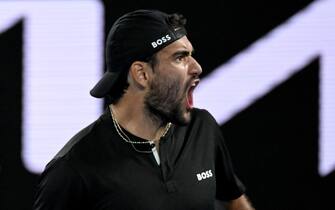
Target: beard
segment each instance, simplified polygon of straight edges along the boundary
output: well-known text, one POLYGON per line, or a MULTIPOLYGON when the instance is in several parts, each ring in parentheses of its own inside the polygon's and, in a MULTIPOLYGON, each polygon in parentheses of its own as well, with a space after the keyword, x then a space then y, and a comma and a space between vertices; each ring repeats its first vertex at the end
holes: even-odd
POLYGON ((191 118, 190 114, 190 110, 187 109, 185 103, 185 99, 187 95, 187 88, 191 81, 189 82, 183 87, 180 85, 181 83, 180 79, 176 78, 169 77, 165 77, 157 75, 150 85, 149 90, 145 97, 144 102, 146 108, 150 115, 155 121, 159 121, 163 125, 168 122, 179 125, 185 125, 189 123, 191 118))

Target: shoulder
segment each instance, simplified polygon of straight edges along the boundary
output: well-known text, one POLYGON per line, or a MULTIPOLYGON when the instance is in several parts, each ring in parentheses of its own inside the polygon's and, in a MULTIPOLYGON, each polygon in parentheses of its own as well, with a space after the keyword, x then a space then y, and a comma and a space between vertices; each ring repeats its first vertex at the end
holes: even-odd
POLYGON ((95 150, 92 148, 99 146, 100 135, 101 137, 105 133, 108 126, 106 126, 106 112, 95 121, 86 127, 81 130, 70 139, 63 147, 53 158, 47 165, 46 168, 47 169, 51 167, 61 160, 67 160, 69 163, 75 159, 80 159, 81 153, 85 153, 87 155, 91 155, 87 152, 95 150))
POLYGON ((54 159, 58 159, 65 156, 66 155, 74 148, 87 139, 89 139, 94 131, 97 123, 95 122, 94 122, 80 131, 69 140, 62 149, 58 152, 54 158, 54 159))
POLYGON ((175 126, 174 132, 177 137, 182 138, 190 138, 197 142, 199 141, 204 142, 209 142, 209 139, 214 140, 211 142, 216 142, 215 138, 221 138, 221 132, 220 127, 217 123, 213 116, 206 110, 205 109, 193 108, 191 114, 191 122, 186 125, 181 126, 179 125, 175 126))
POLYGON ((57 185, 60 180, 60 182, 74 180, 73 177, 77 178, 79 174, 77 172, 71 165, 71 163, 65 158, 59 158, 57 159, 53 159, 48 166, 43 172, 41 175, 41 179, 44 179, 46 181, 40 182, 45 184, 51 180, 53 180, 48 184, 51 185, 57 185), (56 181, 54 180, 58 180, 58 181, 56 181))
POLYGON ((192 118, 191 122, 189 126, 199 137, 203 137, 207 143, 211 140, 213 140, 212 142, 216 145, 218 141, 223 141, 223 138, 220 126, 216 120, 210 112, 204 109, 193 108, 192 113, 192 118))
POLYGON ((217 123, 214 117, 205 109, 194 108, 192 111, 192 120, 196 122, 208 123, 213 124, 217 124, 217 123))
POLYGON ((87 187, 83 179, 80 175, 71 165, 67 160, 63 159, 58 159, 45 170, 41 175, 37 186, 36 193, 36 197, 34 205, 34 209, 84 209, 85 198, 83 199, 86 195, 86 191, 87 187))
POLYGON ((71 171, 71 167, 70 169, 69 164, 74 148, 75 149, 79 147, 82 147, 83 143, 89 139, 95 126, 95 123, 92 123, 92 124, 88 126, 80 131, 67 142, 63 147, 53 158, 47 165, 44 171, 47 172, 51 170, 55 171, 53 170, 60 171, 61 174, 63 170, 70 171, 71 171))

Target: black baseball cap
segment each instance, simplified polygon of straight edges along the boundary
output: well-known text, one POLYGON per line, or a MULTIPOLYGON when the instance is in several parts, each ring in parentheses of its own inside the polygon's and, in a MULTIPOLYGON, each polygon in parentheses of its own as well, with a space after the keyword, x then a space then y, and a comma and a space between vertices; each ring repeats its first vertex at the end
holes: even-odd
POLYGON ((106 43, 106 62, 107 70, 103 76, 90 92, 92 96, 99 98, 105 97, 116 83, 122 72, 129 69, 130 65, 135 61, 144 61, 155 53, 175 41, 186 35, 186 30, 184 26, 186 22, 186 19, 180 18, 185 22, 177 24, 170 20, 173 15, 183 16, 179 14, 169 14, 156 10, 137 10, 127 13, 116 20, 109 32, 106 43))

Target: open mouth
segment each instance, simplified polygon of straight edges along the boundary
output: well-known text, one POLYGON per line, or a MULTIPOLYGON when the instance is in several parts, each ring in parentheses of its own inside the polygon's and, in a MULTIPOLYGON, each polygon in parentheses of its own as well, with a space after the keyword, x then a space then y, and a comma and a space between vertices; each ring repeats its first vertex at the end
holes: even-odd
POLYGON ((193 102, 193 92, 197 85, 199 84, 200 80, 201 79, 196 79, 194 80, 193 80, 189 88, 188 89, 187 94, 186 107, 188 110, 192 109, 194 105, 193 102))

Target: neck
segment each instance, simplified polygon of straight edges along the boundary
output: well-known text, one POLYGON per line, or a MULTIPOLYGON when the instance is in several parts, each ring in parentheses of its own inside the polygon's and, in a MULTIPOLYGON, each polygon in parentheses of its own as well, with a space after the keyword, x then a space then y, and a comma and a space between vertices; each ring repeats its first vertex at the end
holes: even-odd
POLYGON ((131 133, 141 138, 157 142, 164 133, 167 127, 167 123, 165 123, 158 117, 154 115, 144 108, 144 103, 139 103, 139 101, 133 100, 129 101, 128 102, 126 98, 122 98, 118 103, 109 106, 110 110, 112 111, 114 116, 122 127, 131 133))

